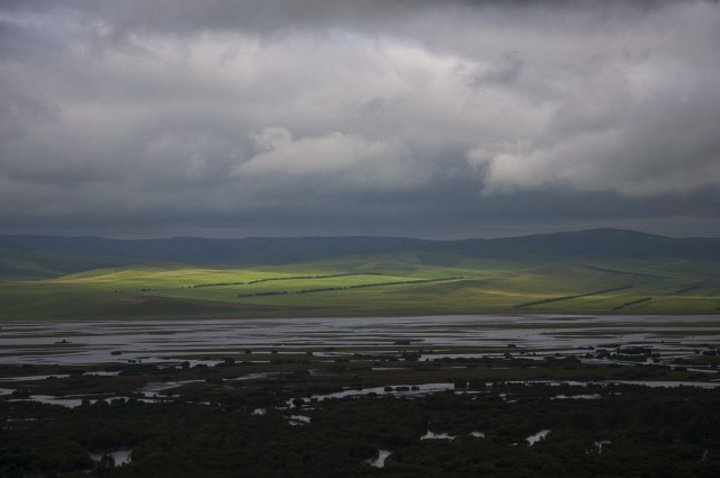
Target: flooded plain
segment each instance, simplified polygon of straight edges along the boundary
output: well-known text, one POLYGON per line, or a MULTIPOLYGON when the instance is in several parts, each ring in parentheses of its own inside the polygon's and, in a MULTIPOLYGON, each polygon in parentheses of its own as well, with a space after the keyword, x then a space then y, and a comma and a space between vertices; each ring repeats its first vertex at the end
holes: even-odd
POLYGON ((511 353, 542 360, 545 356, 582 355, 591 350, 608 348, 623 356, 614 358, 620 362, 624 358, 636 362, 636 355, 652 356, 653 360, 667 362, 692 355, 715 353, 720 342, 720 316, 498 316, 463 316, 271 319, 208 320, 58 321, 27 321, 2 324, 0 330, 0 364, 52 364, 75 365, 112 363, 177 361, 203 357, 210 366, 218 363, 219 356, 245 351, 272 351, 279 353, 325 350, 328 358, 361 352, 396 353, 411 348, 425 352, 420 360, 433 360, 480 357, 511 353))
MULTIPOLYGON (((697 423, 696 433, 715 433, 714 414, 720 389, 720 316, 442 316, 441 317, 127 321, 17 322, 0 324, 0 404, 5 414, 0 420, 4 431, 20 435, 31 432, 45 440, 48 428, 42 428, 47 415, 66 425, 62 433, 96 434, 96 440, 76 449, 85 471, 150 466, 156 453, 165 453, 154 435, 185 436, 188 427, 202 427, 218 421, 201 436, 223 436, 230 429, 242 430, 224 456, 236 456, 239 449, 255 446, 247 431, 266 435, 271 444, 284 436, 279 461, 287 456, 286 450, 317 438, 316 451, 349 439, 342 464, 353 450, 358 466, 391 470, 453 450, 453 460, 488 450, 483 462, 510 454, 517 459, 555 454, 566 448, 589 456, 617 459, 619 450, 647 448, 654 461, 666 456, 667 437, 660 444, 627 442, 625 438, 644 426, 643 436, 656 437, 683 424, 681 438, 697 423), (115 428, 95 427, 98 415, 115 428), (138 427, 128 436, 128 427, 138 427)), ((683 443, 683 457, 692 446, 694 463, 717 465, 720 447, 710 444, 683 443)), ((213 457, 224 439, 211 444, 213 457)), ((186 452, 197 453, 197 441, 186 452)), ((258 447, 263 453, 276 445, 258 447)))

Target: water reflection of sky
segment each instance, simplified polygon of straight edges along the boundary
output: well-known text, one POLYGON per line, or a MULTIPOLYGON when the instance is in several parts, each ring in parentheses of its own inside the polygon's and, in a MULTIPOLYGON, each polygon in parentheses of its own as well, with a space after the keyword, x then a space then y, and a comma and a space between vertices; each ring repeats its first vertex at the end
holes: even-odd
POLYGON ((87 321, 65 322, 28 321, 2 324, 0 338, 0 363, 49 363, 78 364, 124 362, 131 360, 156 361, 189 354, 206 354, 235 353, 250 349, 284 348, 288 350, 310 346, 346 348, 375 346, 392 347, 396 341, 410 342, 414 347, 494 347, 514 344, 520 349, 573 350, 585 347, 633 343, 651 343, 654 348, 686 354, 694 351, 689 346, 720 341, 720 316, 492 316, 480 316, 330 318, 207 320, 177 320, 87 321))

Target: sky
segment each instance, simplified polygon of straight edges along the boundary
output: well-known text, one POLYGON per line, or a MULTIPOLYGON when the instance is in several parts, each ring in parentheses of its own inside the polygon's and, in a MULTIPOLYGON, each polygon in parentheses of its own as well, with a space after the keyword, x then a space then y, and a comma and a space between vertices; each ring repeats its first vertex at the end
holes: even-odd
POLYGON ((720 236, 720 4, 715 1, 662 1, 280 0, 245 1, 227 0, 0 0, 0 233, 139 237, 188 236, 225 237, 327 235, 384 235, 435 238, 490 237, 602 227, 620 227, 670 236, 720 236))

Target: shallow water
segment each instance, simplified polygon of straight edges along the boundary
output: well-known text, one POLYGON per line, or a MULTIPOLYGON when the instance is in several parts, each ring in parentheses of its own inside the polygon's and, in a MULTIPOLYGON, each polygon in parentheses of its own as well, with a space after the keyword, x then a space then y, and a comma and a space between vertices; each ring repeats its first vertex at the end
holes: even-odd
MULTIPOLYGON (((62 406, 68 408, 76 408, 81 406, 84 398, 84 396, 63 397, 58 397, 47 395, 32 395, 27 398, 23 398, 10 400, 12 402, 32 402, 62 406)), ((94 399, 88 402, 92 404, 98 401, 94 399)))
POLYGON ((456 437, 452 435, 445 433, 435 433, 429 430, 427 430, 426 434, 420 437, 420 440, 446 440, 453 441, 456 437))
POLYGON ((0 377, 0 382, 14 382, 37 381, 51 379, 58 379, 67 378, 71 376, 68 374, 56 374, 54 375, 39 375, 31 376, 9 377, 0 377))
POLYGON ((377 457, 373 459, 367 460, 367 463, 374 467, 379 468, 384 468, 386 459, 393 453, 387 450, 379 450, 377 457))
POLYGON ((302 415, 292 415, 288 417, 288 423, 292 426, 296 426, 307 425, 311 423, 311 417, 302 415))
POLYGON ((600 399, 603 397, 599 394, 590 394, 568 395, 561 394, 553 397, 553 399, 558 400, 576 399, 577 400, 591 400, 600 399))
POLYGON ((90 456, 91 459, 96 462, 101 462, 103 455, 108 455, 113 458, 115 467, 123 466, 131 462, 132 449, 123 449, 101 453, 91 453, 90 456))
MULTIPOLYGON (((398 385, 382 387, 374 387, 358 389, 348 389, 338 392, 327 394, 313 395, 309 397, 309 401, 321 401, 329 399, 338 399, 371 395, 386 396, 420 396, 448 390, 453 390, 455 387, 453 383, 425 383, 427 384, 409 385, 398 385)), ((287 401, 288 406, 293 406, 293 399, 287 401)))
POLYGON ((537 443, 545 439, 547 436, 551 431, 552 430, 546 429, 542 430, 537 433, 530 436, 525 439, 529 446, 532 446, 537 443))
POLYGON ((311 346, 333 347, 350 350, 360 347, 392 347, 396 341, 411 342, 413 347, 502 347, 512 344, 518 349, 507 350, 515 356, 523 349, 552 352, 576 353, 591 347, 633 343, 649 345, 660 353, 680 357, 693 354, 704 344, 720 343, 720 317, 716 316, 513 316, 463 316, 396 317, 205 320, 183 320, 83 321, 55 322, 30 320, 3 324, 0 339, 0 363, 23 364, 76 364, 125 363, 129 361, 158 362, 178 361, 191 354, 214 356, 250 349, 283 349, 290 351, 311 346), (57 343, 61 337, 72 337, 72 347, 57 343))
POLYGON ((153 398, 160 394, 162 395, 165 391, 181 387, 187 384, 204 382, 204 380, 182 380, 184 381, 157 382, 149 383, 139 390, 137 392, 147 398, 153 398))
POLYGON ((708 389, 713 389, 720 388, 720 382, 681 381, 653 380, 590 380, 586 381, 558 380, 525 380, 523 381, 507 381, 504 383, 513 384, 521 384, 530 386, 536 384, 561 387, 562 386, 588 387, 594 385, 602 386, 613 385, 620 385, 643 386, 653 388, 667 388, 688 387, 708 389))
MULTIPOLYGON (((102 398, 87 398, 91 396, 88 395, 63 396, 59 397, 47 395, 31 395, 26 398, 11 399, 9 402, 33 402, 61 406, 67 408, 76 408, 82 406, 83 400, 87 399, 87 404, 94 404, 100 401, 110 402, 114 400, 129 400, 129 397, 117 396, 110 396, 102 398)), ((132 398, 135 400, 145 403, 157 403, 157 401, 151 398, 132 398)), ((14 391, 10 390, 11 394, 14 391)))
POLYGON ((612 444, 612 441, 608 440, 599 440, 601 441, 595 441, 594 444, 599 456, 602 454, 603 446, 612 444))

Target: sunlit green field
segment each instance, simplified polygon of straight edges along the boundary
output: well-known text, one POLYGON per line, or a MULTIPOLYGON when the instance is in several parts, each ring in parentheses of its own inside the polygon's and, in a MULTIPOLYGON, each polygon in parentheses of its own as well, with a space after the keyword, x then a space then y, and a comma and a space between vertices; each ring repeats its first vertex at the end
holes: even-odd
POLYGON ((48 280, 0 281, 0 317, 7 319, 69 317, 81 318, 126 317, 258 317, 504 313, 695 314, 720 314, 720 281, 717 264, 706 264, 677 260, 636 261, 629 260, 539 261, 499 261, 477 260, 460 257, 422 257, 409 253, 344 258, 326 261, 279 266, 257 266, 241 268, 202 268, 173 264, 95 270, 48 280))

